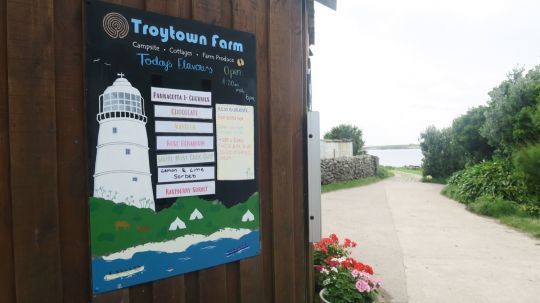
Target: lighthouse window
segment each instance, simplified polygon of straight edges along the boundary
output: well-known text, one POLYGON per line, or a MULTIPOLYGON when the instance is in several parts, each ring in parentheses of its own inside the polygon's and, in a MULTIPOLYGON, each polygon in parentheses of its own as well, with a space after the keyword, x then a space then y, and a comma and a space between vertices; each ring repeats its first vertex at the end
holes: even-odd
POLYGON ((138 178, 136 177, 132 177, 132 181, 135 182, 139 181, 138 180, 138 178))
POLYGON ((124 97, 124 93, 123 92, 119 92, 118 94, 118 98, 123 99, 124 97))
POLYGON ((115 134, 117 133, 117 127, 113 127, 112 129, 112 133, 115 134))
POLYGON ((117 94, 118 93, 114 92, 112 94, 112 99, 116 99, 117 98, 117 94))
POLYGON ((128 147, 126 150, 125 148, 125 153, 126 155, 130 155, 131 153, 131 151, 128 147))
POLYGON ((109 94, 105 94, 104 96, 104 100, 109 100, 109 94))

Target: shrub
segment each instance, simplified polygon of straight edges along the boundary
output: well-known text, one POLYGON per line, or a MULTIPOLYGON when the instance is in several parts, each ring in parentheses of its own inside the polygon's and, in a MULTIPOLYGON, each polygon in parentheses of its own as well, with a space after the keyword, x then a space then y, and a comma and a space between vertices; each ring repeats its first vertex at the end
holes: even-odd
POLYGON ((527 193, 527 188, 523 176, 512 171, 510 166, 507 162, 494 160, 495 161, 487 161, 467 168, 454 174, 448 181, 449 187, 445 193, 464 203, 469 203, 475 201, 478 197, 485 196, 491 196, 521 203, 526 201, 527 193))
POLYGON ((516 170, 524 175, 526 180, 529 192, 533 195, 537 197, 536 202, 539 203, 538 198, 540 195, 540 143, 530 145, 514 153, 513 160, 514 165, 516 168, 516 170))
POLYGON ((536 205, 539 203, 537 201, 537 204, 523 204, 519 206, 519 208, 521 212, 533 217, 540 217, 540 206, 536 205))
POLYGON ((420 135, 420 146, 423 154, 422 167, 424 176, 430 175, 434 178, 445 178, 464 167, 464 152, 462 148, 452 140, 452 132, 450 128, 447 128, 440 130, 431 125, 420 135))
POLYGON ((393 176, 393 173, 388 168, 383 166, 379 166, 377 170, 377 176, 382 179, 387 178, 393 176))

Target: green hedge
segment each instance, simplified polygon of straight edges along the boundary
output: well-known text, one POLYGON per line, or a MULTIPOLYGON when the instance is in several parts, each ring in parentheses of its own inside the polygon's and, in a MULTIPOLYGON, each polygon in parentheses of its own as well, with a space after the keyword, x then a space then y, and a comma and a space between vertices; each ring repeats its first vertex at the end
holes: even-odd
POLYGON ((527 187, 523 175, 513 171, 507 161, 495 161, 487 161, 467 168, 456 173, 449 178, 447 187, 445 193, 464 203, 470 203, 482 196, 491 196, 520 203, 527 202, 527 187))

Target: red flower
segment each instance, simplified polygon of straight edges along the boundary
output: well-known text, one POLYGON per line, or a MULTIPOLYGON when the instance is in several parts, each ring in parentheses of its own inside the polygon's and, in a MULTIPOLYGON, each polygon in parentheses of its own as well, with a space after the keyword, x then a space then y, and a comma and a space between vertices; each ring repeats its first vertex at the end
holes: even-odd
POLYGON ((372 275, 374 274, 374 272, 371 266, 367 265, 365 265, 366 269, 366 272, 372 275))
POLYGON ((323 268, 323 266, 321 265, 316 265, 314 266, 315 270, 316 270, 320 272, 323 268))
POLYGON ((334 257, 330 256, 326 259, 325 263, 328 265, 333 267, 338 265, 340 264, 339 261, 333 260, 332 260, 333 258, 334 257))
POLYGON ((354 265, 354 269, 356 269, 356 270, 368 273, 372 275, 374 274, 372 267, 366 264, 360 263, 362 262, 358 262, 354 265))
POLYGON ((338 238, 335 234, 331 234, 330 237, 332 239, 333 243, 337 244, 339 243, 339 239, 338 238))

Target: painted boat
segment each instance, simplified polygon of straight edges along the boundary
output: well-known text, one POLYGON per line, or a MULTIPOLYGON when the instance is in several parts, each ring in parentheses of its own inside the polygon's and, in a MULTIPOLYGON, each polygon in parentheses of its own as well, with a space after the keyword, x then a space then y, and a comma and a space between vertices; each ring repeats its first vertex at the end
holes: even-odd
POLYGON ((243 245, 239 247, 229 251, 225 254, 227 258, 235 254, 240 253, 245 250, 250 248, 250 246, 246 244, 243 245))
POLYGON ((123 271, 112 273, 110 273, 104 276, 104 280, 107 281, 109 281, 121 278, 129 277, 140 272, 144 271, 145 267, 143 266, 139 266, 134 268, 123 271))

